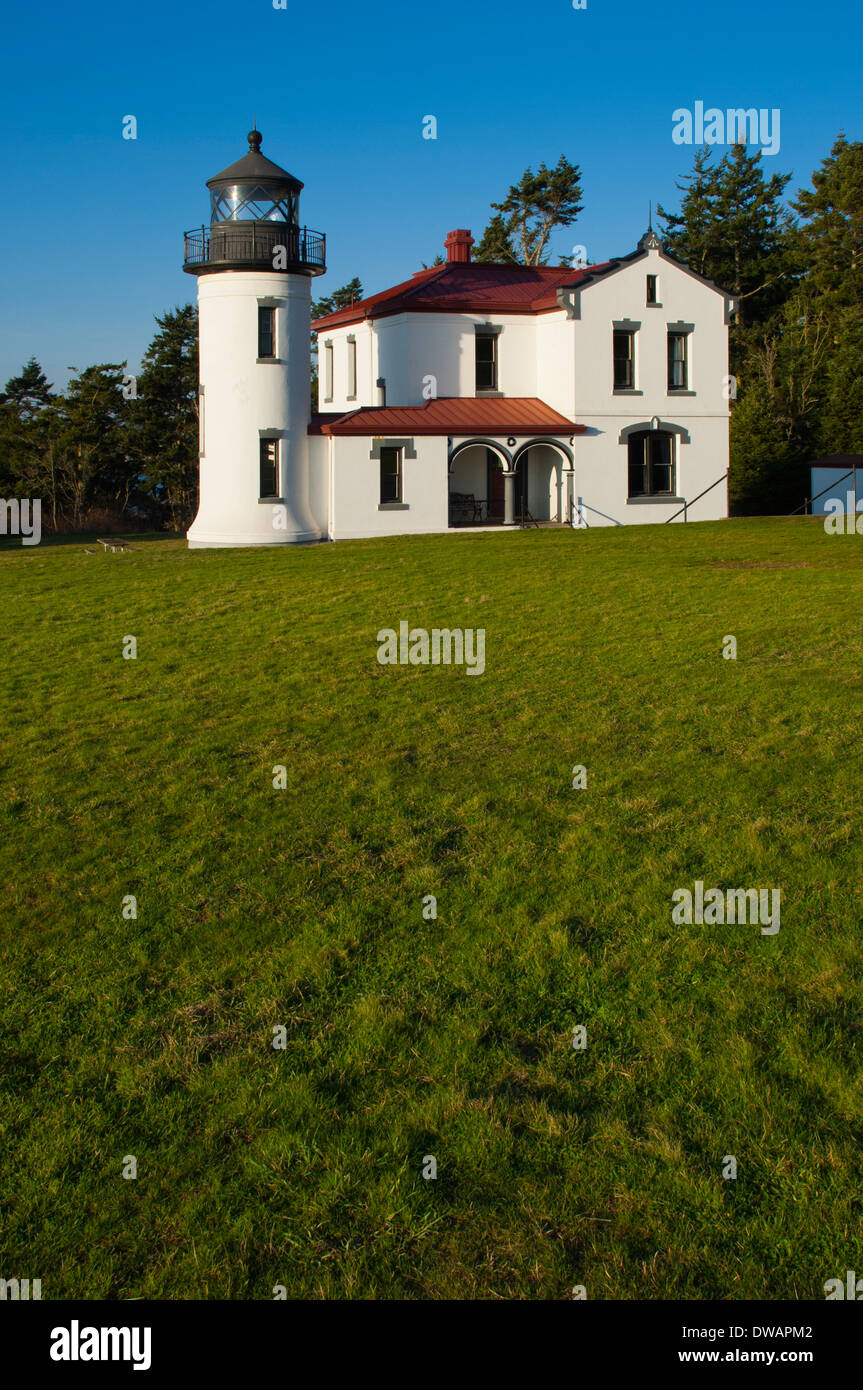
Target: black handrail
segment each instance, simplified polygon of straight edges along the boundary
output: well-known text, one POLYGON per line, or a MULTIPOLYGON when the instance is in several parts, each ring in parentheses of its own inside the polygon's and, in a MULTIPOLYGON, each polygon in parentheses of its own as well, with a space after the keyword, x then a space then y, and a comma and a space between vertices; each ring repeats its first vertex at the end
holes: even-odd
POLYGON ((726 472, 712 484, 697 495, 693 499, 685 501, 683 507, 679 508, 671 517, 667 518, 664 524, 668 524, 683 512, 685 517, 689 509, 694 503, 720 483, 728 478, 730 470, 726 470, 726 472))
POLYGON ((789 517, 797 514, 801 509, 805 509, 808 516, 808 508, 811 503, 824 495, 846 479, 850 477, 860 470, 852 468, 831 483, 820 492, 812 496, 805 499, 803 503, 788 514, 789 517))

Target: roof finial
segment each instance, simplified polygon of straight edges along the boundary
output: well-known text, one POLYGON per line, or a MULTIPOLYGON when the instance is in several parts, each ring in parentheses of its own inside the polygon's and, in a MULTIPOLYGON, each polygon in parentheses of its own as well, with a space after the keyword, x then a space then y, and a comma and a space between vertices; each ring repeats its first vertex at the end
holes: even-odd
POLYGON ((648 230, 652 232, 652 201, 649 201, 649 221, 648 230))
POLYGON ((262 141, 262 134, 257 130, 256 113, 255 113, 253 130, 249 132, 248 137, 250 152, 256 153, 260 153, 260 149, 262 141))

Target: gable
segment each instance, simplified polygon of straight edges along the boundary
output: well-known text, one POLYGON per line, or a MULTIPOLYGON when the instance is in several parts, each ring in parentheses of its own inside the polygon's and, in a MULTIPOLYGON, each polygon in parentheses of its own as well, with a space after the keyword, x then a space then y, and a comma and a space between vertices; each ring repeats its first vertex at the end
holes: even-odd
POLYGON ((568 319, 577 319, 581 317, 581 295, 593 286, 631 267, 639 262, 649 260, 651 255, 712 291, 725 300, 725 323, 729 324, 737 306, 736 298, 677 258, 667 251, 656 234, 651 231, 642 237, 636 250, 623 257, 615 258, 603 265, 588 268, 582 275, 570 283, 560 286, 557 292, 557 304, 566 311, 568 319))

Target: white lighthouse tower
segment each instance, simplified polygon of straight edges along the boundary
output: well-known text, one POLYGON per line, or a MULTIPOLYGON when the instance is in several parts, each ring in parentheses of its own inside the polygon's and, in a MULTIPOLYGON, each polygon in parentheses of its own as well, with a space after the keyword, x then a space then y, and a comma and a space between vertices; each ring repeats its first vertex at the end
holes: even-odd
POLYGON ((211 225, 186 234, 184 270, 198 276, 199 332, 200 497, 197 516, 187 534, 190 547, 238 546, 306 542, 321 538, 309 507, 308 425, 310 418, 310 279, 325 271, 325 236, 299 226, 299 195, 303 184, 261 154, 262 135, 254 130, 248 135, 249 153, 206 182, 211 194, 211 225))

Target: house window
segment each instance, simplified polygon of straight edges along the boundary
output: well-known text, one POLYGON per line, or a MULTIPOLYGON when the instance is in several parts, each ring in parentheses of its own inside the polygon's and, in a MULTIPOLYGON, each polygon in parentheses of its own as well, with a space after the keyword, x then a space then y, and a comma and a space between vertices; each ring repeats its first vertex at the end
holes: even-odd
POLYGON ((333 367, 333 343, 326 343, 324 350, 324 369, 325 401, 330 402, 333 400, 333 380, 334 376, 333 367))
POLYGON ((273 358, 275 354, 275 309, 271 307, 258 307, 258 358, 273 358))
POLYGON ((657 275, 646 275, 646 303, 649 305, 657 305, 657 275))
POLYGON ((355 399, 357 392, 357 345, 355 339, 348 339, 347 345, 348 363, 347 379, 348 383, 347 388, 347 395, 348 399, 355 399))
POLYGON ((688 390, 688 372, 687 333, 668 331, 668 391, 688 390))
POLYGON ((634 331, 626 330, 614 330, 613 337, 613 352, 614 390, 634 389, 634 331))
POLYGON ((382 446, 380 450, 380 504, 393 503, 402 503, 402 451, 401 447, 382 446))
POLYGON ((260 442, 260 490, 259 495, 261 499, 278 497, 279 453, 279 440, 274 438, 262 438, 260 442))
POLYGON ((475 345, 476 391, 497 390, 497 334, 477 332, 475 345))
POLYGON ((633 433, 628 440, 628 497, 675 495, 674 438, 670 432, 646 430, 633 433))

